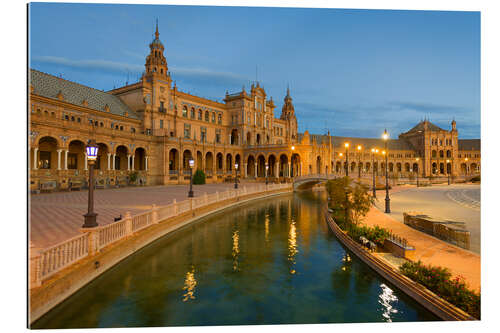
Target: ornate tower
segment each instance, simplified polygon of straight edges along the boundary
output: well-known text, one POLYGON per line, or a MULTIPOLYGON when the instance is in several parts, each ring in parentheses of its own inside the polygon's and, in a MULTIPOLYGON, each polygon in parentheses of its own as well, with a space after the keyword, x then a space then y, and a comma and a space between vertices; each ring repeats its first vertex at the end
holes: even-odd
POLYGON ((167 78, 168 76, 168 68, 166 59, 163 54, 164 50, 164 46, 159 39, 158 23, 156 23, 156 27, 155 38, 149 45, 150 49, 150 54, 146 58, 146 62, 145 66, 146 70, 146 76, 150 76, 153 74, 160 77, 167 78))
POLYGON ((291 143, 297 142, 297 120, 295 114, 294 108, 290 94, 290 90, 287 86, 287 94, 284 99, 284 104, 282 108, 282 112, 280 118, 282 120, 287 120, 287 141, 291 143))

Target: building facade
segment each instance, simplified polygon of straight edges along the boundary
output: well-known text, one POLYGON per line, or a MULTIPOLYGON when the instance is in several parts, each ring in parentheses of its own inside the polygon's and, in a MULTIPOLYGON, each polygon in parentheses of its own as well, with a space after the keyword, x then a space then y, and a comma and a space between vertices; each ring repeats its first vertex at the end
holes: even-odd
MULTIPOLYGON (((232 94, 226 93, 223 103, 195 96, 179 90, 171 77, 157 28, 146 59, 144 73, 138 82, 105 92, 32 69, 29 76, 29 169, 31 190, 61 190, 79 188, 86 185, 88 170, 85 146, 90 139, 95 140, 100 147, 96 167, 97 187, 112 187, 132 184, 143 185, 176 184, 189 182, 189 159, 195 160, 195 168, 205 171, 207 182, 219 182, 234 179, 236 174, 242 178, 262 180, 267 176, 273 181, 283 181, 295 176, 322 173, 343 173, 347 167, 365 174, 373 167, 380 169, 379 162, 373 163, 370 149, 377 144, 380 148, 384 144, 377 139, 346 138, 324 135, 299 134, 292 98, 288 89, 278 118, 275 114, 275 104, 258 82, 251 87, 232 94), (353 146, 361 145, 361 151, 349 151, 349 166, 339 155, 347 141, 353 146)), ((480 159, 480 140, 459 140, 455 122, 451 131, 445 131, 425 120, 395 140, 389 140, 389 155, 391 172, 405 173, 418 171, 424 176, 433 173, 471 174, 479 171, 480 159)))

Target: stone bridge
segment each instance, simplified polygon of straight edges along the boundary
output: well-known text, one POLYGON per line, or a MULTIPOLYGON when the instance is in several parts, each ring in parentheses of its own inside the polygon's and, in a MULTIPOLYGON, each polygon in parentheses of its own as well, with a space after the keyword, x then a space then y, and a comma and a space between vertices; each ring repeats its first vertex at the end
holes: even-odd
POLYGON ((322 182, 326 182, 327 180, 336 178, 337 176, 333 174, 310 174, 312 175, 307 175, 295 177, 293 181, 293 186, 294 190, 304 190, 312 188, 315 185, 322 182))

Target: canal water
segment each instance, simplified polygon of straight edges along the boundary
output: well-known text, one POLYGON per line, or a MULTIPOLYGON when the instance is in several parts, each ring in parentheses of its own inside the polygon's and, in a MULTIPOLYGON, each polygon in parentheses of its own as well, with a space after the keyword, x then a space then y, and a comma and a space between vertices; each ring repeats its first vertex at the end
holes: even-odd
POLYGON ((157 241, 115 266, 34 323, 33 328, 73 328, 208 325, 225 325, 376 322, 438 320, 433 315, 390 284, 345 249, 329 230, 322 215, 325 194, 320 192, 305 192, 286 195, 258 201, 213 215, 157 241))

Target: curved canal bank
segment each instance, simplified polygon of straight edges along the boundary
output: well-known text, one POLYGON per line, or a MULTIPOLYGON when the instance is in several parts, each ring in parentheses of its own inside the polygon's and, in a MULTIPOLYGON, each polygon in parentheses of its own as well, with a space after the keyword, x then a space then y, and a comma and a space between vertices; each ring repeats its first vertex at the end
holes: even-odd
POLYGON ((381 277, 361 261, 349 253, 329 230, 323 216, 324 194, 308 192, 283 195, 252 202, 205 217, 144 247, 85 286, 34 323, 32 328, 60 328, 252 324, 327 323, 438 320, 435 316, 381 277))

